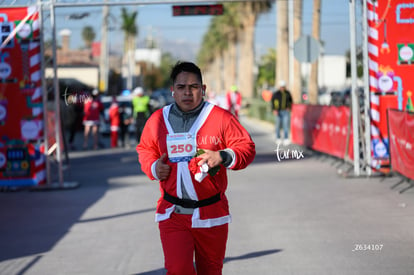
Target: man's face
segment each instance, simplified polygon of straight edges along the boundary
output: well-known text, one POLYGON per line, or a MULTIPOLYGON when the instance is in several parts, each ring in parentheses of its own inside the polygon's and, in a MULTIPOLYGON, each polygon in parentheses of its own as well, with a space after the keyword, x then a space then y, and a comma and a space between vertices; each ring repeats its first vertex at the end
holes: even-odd
POLYGON ((174 92, 173 96, 177 104, 183 112, 187 112, 192 110, 196 108, 201 102, 203 97, 203 92, 205 89, 205 85, 202 85, 198 78, 196 74, 187 72, 182 72, 177 75, 173 88, 172 86, 170 91, 174 92))

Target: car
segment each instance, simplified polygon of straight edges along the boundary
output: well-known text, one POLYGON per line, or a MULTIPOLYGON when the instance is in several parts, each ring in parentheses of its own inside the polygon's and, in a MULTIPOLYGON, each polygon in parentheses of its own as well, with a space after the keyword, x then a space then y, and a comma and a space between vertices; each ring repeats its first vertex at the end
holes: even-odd
MULTIPOLYGON (((331 105, 338 106, 350 106, 351 104, 351 88, 347 88, 339 91, 335 91, 331 92, 331 105)), ((357 87, 358 97, 358 104, 361 106, 365 105, 364 104, 364 89, 361 87, 357 87)))
POLYGON ((344 99, 342 91, 332 91, 330 94, 331 98, 330 101, 330 105, 337 106, 342 106, 344 103, 344 99))
MULTIPOLYGON (((109 135, 110 133, 109 109, 111 105, 113 98, 112 96, 101 96, 101 101, 104 107, 103 116, 103 118, 101 115, 101 122, 99 130, 100 133, 104 135, 109 135)), ((125 96, 121 95, 116 98, 119 106, 123 105, 125 108, 125 112, 127 113, 128 117, 132 117, 133 113, 132 100, 132 96, 125 96)), ((136 133, 135 124, 131 123, 128 128, 128 132, 131 133, 136 133)))
POLYGON ((171 91, 167 89, 157 89, 152 92, 150 96, 150 100, 151 112, 155 112, 154 111, 172 103, 174 103, 174 99, 171 94, 171 91))

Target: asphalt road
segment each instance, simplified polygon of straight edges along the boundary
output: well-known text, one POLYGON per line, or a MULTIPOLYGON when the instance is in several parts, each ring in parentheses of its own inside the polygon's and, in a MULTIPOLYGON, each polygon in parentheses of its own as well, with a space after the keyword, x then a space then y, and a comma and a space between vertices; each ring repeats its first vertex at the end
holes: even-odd
MULTIPOLYGON (((273 140, 272 125, 256 121, 242 119, 257 145, 257 158, 247 169, 240 171, 230 171, 228 194, 233 221, 230 225, 228 244, 223 273, 230 275, 268 275, 279 274, 306 275, 359 274, 414 275, 414 190, 410 189, 401 194, 397 191, 405 187, 404 183, 396 186, 400 179, 396 177, 345 178, 337 174, 338 168, 348 168, 332 158, 312 153, 294 145, 277 147, 273 140)), ((23 190, 0 192, 0 275, 55 275, 59 274, 114 275, 118 274, 151 275, 164 274, 162 249, 160 243, 157 225, 154 221, 155 205, 159 195, 157 183, 149 180, 140 170, 134 148, 123 148, 70 153, 70 163, 64 174, 65 182, 75 182, 79 184, 79 188, 42 191, 23 190)))

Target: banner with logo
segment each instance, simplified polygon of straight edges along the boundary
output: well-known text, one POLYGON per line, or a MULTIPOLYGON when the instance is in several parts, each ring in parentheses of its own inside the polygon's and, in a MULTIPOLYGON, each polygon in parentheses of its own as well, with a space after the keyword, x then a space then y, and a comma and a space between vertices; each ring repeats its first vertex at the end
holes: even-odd
POLYGON ((299 104, 294 104, 292 108, 291 121, 291 132, 292 142, 312 149, 321 152, 343 159, 346 157, 353 160, 353 147, 352 126, 349 120, 350 116, 350 111, 349 107, 341 106, 342 107, 330 106, 311 105, 299 104))
POLYGON ((21 185, 36 185, 45 181, 45 166, 44 155, 38 145, 43 138, 44 131, 41 80, 40 27, 38 12, 36 7, 21 7, 17 8, 0 8, 0 141, 0 186, 21 185))
POLYGON ((390 141, 390 145, 391 165, 392 169, 409 178, 414 180, 414 113, 405 112, 396 110, 391 110, 391 108, 388 112, 388 118, 390 141))
POLYGON ((368 24, 368 47, 371 101, 370 103, 371 111, 371 136, 373 161, 372 166, 378 168, 389 165, 389 141, 387 127, 386 113, 388 108, 393 108, 401 110, 405 110, 414 111, 413 103, 414 79, 413 75, 414 67, 414 2, 405 0, 368 0, 368 12, 367 16, 368 24))

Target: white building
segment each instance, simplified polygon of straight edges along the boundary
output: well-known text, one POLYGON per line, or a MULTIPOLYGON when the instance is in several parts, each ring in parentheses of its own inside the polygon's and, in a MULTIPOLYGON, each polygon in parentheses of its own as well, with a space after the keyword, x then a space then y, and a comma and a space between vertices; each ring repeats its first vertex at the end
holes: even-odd
MULTIPOLYGON (((347 86, 346 67, 346 57, 338 55, 325 55, 319 57, 318 62, 318 83, 320 88, 324 88, 328 91, 336 90, 340 90, 347 86)), ((307 63, 302 63, 302 75, 306 83, 308 83, 310 71, 311 71, 311 64, 307 63)), ((302 88, 306 90, 306 86, 302 88)))
POLYGON ((151 49, 144 48, 140 49, 136 49, 135 52, 135 62, 142 62, 151 63, 157 67, 159 67, 161 63, 161 50, 159 49, 151 49))

